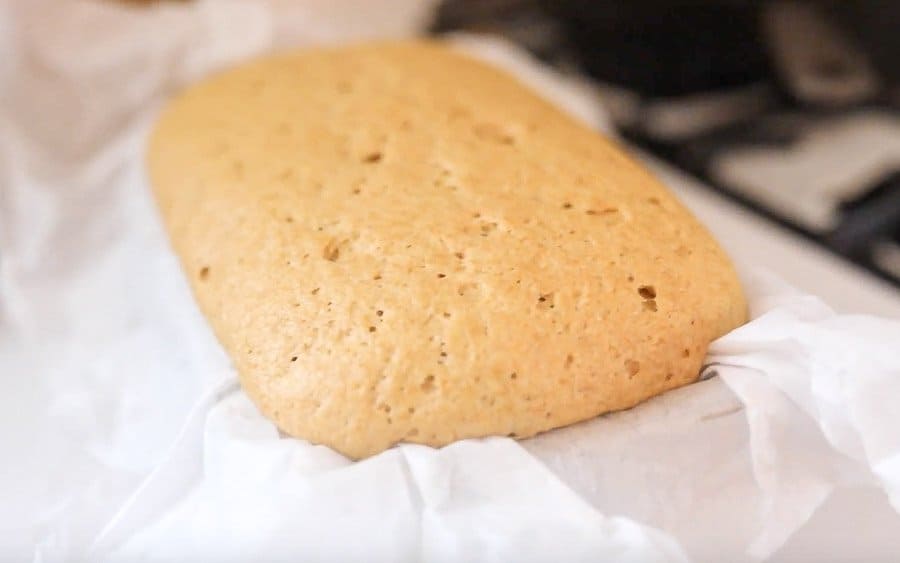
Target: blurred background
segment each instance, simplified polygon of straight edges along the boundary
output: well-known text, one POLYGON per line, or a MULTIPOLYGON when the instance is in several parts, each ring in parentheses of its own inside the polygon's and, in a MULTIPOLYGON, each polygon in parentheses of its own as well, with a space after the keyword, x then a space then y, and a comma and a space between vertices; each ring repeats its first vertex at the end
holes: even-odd
POLYGON ((623 137, 703 181, 703 185, 777 224, 900 287, 900 36, 900 2, 880 0, 839 1, 683 0, 592 1, 588 0, 449 0, 441 4, 434 27, 438 32, 458 29, 499 34, 523 46, 543 61, 569 73, 584 74, 596 82, 598 97, 623 137))

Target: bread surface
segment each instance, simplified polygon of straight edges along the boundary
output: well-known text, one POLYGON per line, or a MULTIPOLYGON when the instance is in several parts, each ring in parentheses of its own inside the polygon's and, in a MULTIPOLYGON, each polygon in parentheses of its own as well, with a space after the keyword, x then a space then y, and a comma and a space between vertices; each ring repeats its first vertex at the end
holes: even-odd
POLYGON ((201 309, 235 365, 247 395, 285 432, 360 459, 404 441, 440 446, 459 439, 492 435, 523 437, 632 406, 652 396, 696 380, 708 343, 746 320, 746 305, 731 263, 709 234, 660 183, 609 141, 563 114, 505 73, 431 42, 390 42, 307 51, 270 57, 228 70, 189 89, 166 107, 149 141, 148 170, 166 226, 201 309))

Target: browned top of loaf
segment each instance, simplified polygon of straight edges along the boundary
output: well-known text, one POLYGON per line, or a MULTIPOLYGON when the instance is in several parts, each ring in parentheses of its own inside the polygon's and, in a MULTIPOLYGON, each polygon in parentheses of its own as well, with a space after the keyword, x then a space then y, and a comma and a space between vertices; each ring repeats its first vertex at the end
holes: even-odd
POLYGON ((247 394, 283 431, 356 457, 371 455, 402 441, 440 446, 461 438, 495 435, 526 436, 626 407, 695 379, 709 342, 745 321, 746 307, 732 265, 712 238, 666 189, 610 142, 561 113, 506 74, 433 43, 403 41, 308 51, 262 59, 227 71, 189 89, 164 111, 149 146, 149 171, 165 222, 200 306, 235 365, 247 394))

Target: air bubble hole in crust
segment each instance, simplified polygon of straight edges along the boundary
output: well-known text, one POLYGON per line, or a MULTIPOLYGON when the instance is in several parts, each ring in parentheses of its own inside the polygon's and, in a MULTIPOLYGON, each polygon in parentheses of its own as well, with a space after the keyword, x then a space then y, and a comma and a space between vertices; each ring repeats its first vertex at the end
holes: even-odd
POLYGON ((537 304, 540 309, 555 309, 555 304, 554 293, 551 292, 549 293, 539 295, 537 304))
POLYGON ((625 366, 628 373, 629 377, 632 377, 638 374, 640 370, 640 363, 634 360, 629 359, 625 361, 625 366))
POLYGON ((329 261, 334 262, 338 260, 340 256, 340 246, 338 242, 334 240, 330 240, 323 249, 323 258, 329 261))
POLYGON ((638 292, 642 298, 647 299, 653 299, 657 296, 655 288, 651 285, 646 285, 638 288, 638 292))

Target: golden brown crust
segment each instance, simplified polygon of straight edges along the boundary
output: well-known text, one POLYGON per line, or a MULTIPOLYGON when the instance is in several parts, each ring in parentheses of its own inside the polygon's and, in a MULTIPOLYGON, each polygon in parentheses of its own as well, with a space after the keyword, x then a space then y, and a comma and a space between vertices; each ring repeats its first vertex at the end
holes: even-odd
POLYGON ((746 305, 731 264, 704 228, 653 178, 608 141, 561 113, 504 73, 430 42, 401 42, 316 50, 268 58, 227 71, 190 89, 165 110, 149 143, 149 172, 166 225, 202 309, 234 363, 248 396, 284 431, 357 458, 374 454, 402 440, 438 446, 463 438, 496 435, 526 436, 632 406, 661 392, 695 380, 709 342, 745 321, 746 305))

